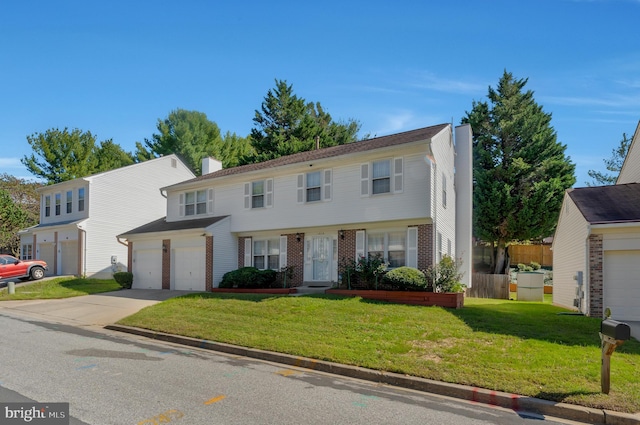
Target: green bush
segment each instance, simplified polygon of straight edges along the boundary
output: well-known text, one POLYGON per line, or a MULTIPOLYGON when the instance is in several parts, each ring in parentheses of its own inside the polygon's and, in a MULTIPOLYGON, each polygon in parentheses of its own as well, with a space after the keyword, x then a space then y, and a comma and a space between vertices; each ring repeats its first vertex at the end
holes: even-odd
POLYGON ((119 284, 120 284, 123 289, 130 289, 132 286, 133 278, 133 274, 130 272, 117 272, 113 274, 113 276, 114 280, 119 284))
POLYGON ((379 289, 378 285, 382 280, 382 278, 386 272, 387 265, 384 260, 379 254, 372 256, 359 257, 358 260, 344 259, 340 266, 340 271, 342 282, 347 284, 347 288, 357 287, 359 289, 379 289))
POLYGON ((226 273, 223 277, 219 285, 220 288, 249 288, 253 289, 258 288, 268 288, 273 286, 276 282, 277 272, 273 270, 260 270, 254 267, 242 267, 242 268, 226 273))
POLYGON ((391 285, 394 289, 403 290, 426 290, 426 278, 423 272, 415 268, 405 266, 403 267, 399 267, 386 273, 383 278, 383 284, 391 285))
POLYGON ((429 268, 425 274, 426 274, 431 281, 431 285, 434 292, 463 292, 465 287, 460 281, 464 273, 458 271, 461 265, 461 260, 457 261, 445 254, 438 264, 429 268))
POLYGON ((533 271, 533 268, 529 266, 522 263, 519 263, 517 266, 519 272, 528 272, 533 271))
POLYGON ((535 262, 532 262, 531 261, 530 266, 532 269, 533 270, 538 270, 542 267, 541 266, 539 263, 535 262))

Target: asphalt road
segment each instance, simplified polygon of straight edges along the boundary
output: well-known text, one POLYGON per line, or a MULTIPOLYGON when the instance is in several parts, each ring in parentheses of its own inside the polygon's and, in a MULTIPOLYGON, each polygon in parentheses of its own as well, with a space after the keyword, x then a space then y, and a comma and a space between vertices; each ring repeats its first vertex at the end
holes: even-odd
POLYGON ((513 411, 465 402, 457 400, 235 356, 225 355, 108 331, 98 327, 80 327, 20 316, 4 309, 0 314, 0 401, 69 402, 72 424, 108 425, 153 424, 305 424, 493 424, 568 423, 520 416, 513 411))

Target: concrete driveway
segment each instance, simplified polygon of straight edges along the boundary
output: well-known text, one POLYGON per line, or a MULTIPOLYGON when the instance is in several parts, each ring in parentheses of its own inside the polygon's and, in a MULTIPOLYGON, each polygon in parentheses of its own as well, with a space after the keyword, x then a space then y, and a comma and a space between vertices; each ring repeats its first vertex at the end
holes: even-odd
POLYGON ((43 300, 27 300, 5 301, 0 302, 0 314, 6 312, 12 315, 16 315, 79 326, 90 326, 94 325, 101 326, 112 324, 125 317, 135 313, 143 308, 176 296, 193 293, 192 291, 180 291, 137 289, 130 289, 63 299, 43 300))

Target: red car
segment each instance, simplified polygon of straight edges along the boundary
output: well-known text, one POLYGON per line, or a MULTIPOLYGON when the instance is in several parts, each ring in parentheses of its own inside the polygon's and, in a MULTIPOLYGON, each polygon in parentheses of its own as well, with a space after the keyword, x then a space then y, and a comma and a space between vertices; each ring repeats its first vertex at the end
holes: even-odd
POLYGON ((22 280, 38 280, 43 278, 47 269, 48 269, 46 262, 39 260, 20 260, 10 255, 0 255, 0 280, 15 278, 19 278, 22 280))

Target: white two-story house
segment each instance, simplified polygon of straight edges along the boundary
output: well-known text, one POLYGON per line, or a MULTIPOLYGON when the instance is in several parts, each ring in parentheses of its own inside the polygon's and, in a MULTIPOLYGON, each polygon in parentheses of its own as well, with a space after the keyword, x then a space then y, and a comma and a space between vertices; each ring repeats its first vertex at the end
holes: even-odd
POLYGON ((127 271, 127 259, 128 247, 117 240, 116 235, 164 215, 167 203, 159 188, 195 177, 192 172, 175 154, 109 171, 40 188, 40 221, 38 225, 21 231, 21 259, 39 258, 47 262, 49 275, 73 275, 100 278, 111 278, 113 271, 127 271))
POLYGON ((286 266, 293 266, 293 285, 338 282, 340 262, 379 253, 391 267, 410 266, 424 269, 438 261, 444 255, 463 257, 466 284, 470 278, 471 228, 471 130, 468 125, 458 127, 454 130, 448 123, 378 138, 286 156, 265 162, 224 169, 213 159, 204 160, 202 176, 162 188, 167 198, 166 217, 123 233, 118 238, 129 246, 129 264, 134 276, 134 288, 179 289, 205 291, 217 286, 225 273, 244 266, 278 270, 286 266), (463 152, 456 157, 456 146, 463 146, 463 152), (461 184, 455 172, 465 177, 461 184))

